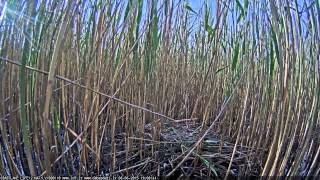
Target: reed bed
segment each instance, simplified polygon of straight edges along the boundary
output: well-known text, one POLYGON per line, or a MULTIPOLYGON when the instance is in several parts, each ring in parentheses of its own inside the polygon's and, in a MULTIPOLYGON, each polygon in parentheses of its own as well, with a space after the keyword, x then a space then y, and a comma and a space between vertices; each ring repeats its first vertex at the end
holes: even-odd
POLYGON ((320 176, 320 120, 319 116, 320 102, 320 0, 289 1, 229 0, 204 1, 200 9, 194 9, 187 0, 96 0, 92 1, 10 0, 1 0, 0 5, 0 147, 0 174, 5 176, 74 175, 100 175, 107 176, 118 175, 189 176, 199 177, 203 176, 220 177, 253 175, 258 176, 320 176))

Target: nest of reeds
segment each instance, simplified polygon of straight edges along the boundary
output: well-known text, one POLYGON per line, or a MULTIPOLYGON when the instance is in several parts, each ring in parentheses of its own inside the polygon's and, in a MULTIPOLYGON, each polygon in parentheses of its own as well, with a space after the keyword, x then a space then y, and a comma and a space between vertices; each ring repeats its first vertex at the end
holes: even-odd
MULTIPOLYGON (((116 166, 118 168, 111 171, 111 153, 110 155, 111 144, 103 146, 103 159, 102 170, 104 175, 127 176, 131 175, 136 176, 148 176, 152 177, 167 176, 185 156, 188 151, 197 141, 201 134, 201 129, 198 125, 183 122, 179 123, 164 123, 161 132, 155 132, 155 126, 148 124, 145 127, 145 131, 144 138, 132 137, 127 137, 124 133, 116 135, 116 142, 117 146, 116 155, 116 166), (129 139, 131 142, 131 146, 129 149, 125 147, 129 139), (143 140, 143 147, 140 146, 143 140)), ((234 145, 225 140, 221 141, 215 134, 209 133, 198 149, 191 154, 183 164, 172 173, 170 177, 184 177, 200 178, 207 177, 221 177, 226 173, 231 157, 234 145)), ((231 165, 231 176, 241 176, 246 175, 257 176, 261 168, 260 162, 255 159, 250 159, 249 155, 255 151, 251 148, 239 145, 231 165)))

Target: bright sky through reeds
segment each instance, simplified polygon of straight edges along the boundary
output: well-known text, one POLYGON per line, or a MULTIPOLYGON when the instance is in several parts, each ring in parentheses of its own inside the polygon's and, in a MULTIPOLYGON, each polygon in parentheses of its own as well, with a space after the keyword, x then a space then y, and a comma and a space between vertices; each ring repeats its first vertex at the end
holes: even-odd
POLYGON ((6 8, 5 4, 7 3, 0 1, 0 23, 2 21, 4 14, 4 12, 6 8))

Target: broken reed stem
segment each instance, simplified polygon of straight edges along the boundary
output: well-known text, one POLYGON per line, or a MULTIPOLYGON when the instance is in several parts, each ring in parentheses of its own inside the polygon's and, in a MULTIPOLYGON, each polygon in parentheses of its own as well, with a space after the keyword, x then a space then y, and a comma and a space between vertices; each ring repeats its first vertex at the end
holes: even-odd
MULTIPOLYGON (((54 76, 54 77, 60 80, 62 80, 69 83, 70 84, 75 85, 86 90, 88 90, 95 93, 113 100, 117 102, 128 106, 136 109, 140 109, 141 110, 155 115, 171 121, 176 122, 174 121, 181 122, 178 120, 176 120, 160 113, 152 111, 146 108, 133 104, 117 98, 113 96, 97 91, 89 87, 87 87, 67 78, 57 75, 54 76)), ((50 74, 49 73, 45 71, 34 68, 27 66, 26 67, 27 69, 46 75, 50 74)), ((10 60, 9 59, 0 57, 0 59, 9 63, 19 66, 21 66, 21 64, 17 62, 10 60)))

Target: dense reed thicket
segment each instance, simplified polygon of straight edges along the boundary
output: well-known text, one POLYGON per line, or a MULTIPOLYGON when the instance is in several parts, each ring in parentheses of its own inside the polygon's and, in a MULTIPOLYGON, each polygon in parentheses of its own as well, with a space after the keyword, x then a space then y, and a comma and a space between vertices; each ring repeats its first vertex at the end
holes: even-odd
POLYGON ((0 5, 0 134, 0 175, 7 175, 167 175, 208 175, 212 176, 245 175, 320 175, 320 120, 319 116, 320 102, 320 0, 267 1, 253 0, 221 0, 204 2, 200 9, 195 9, 185 0, 89 0, 1 0, 0 5), (178 142, 177 137, 167 136, 170 128, 178 135, 192 129, 197 132, 192 142, 178 142), (209 145, 214 140, 217 144, 209 145))

